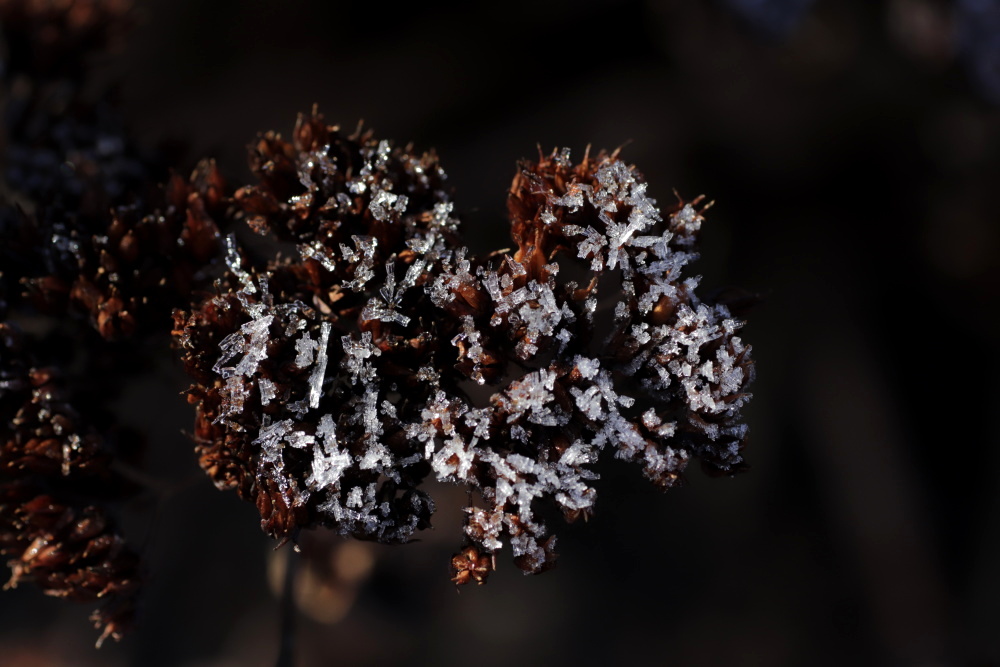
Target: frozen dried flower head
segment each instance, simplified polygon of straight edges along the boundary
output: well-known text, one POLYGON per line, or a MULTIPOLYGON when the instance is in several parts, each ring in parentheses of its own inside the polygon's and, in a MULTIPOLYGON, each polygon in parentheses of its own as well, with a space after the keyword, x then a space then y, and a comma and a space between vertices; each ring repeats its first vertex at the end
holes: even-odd
POLYGON ((555 539, 537 513, 542 505, 556 506, 569 521, 592 512, 596 498, 594 465, 602 454, 639 463, 647 477, 663 489, 675 485, 692 457, 719 473, 740 471, 747 430, 739 416, 754 372, 748 349, 736 334, 742 325, 721 305, 702 302, 694 293, 699 279, 683 276, 704 218, 699 199, 661 211, 640 174, 614 154, 587 155, 574 164, 567 148, 521 165, 507 198, 514 249, 475 257, 462 245, 445 175, 434 155, 419 155, 360 131, 347 136, 315 114, 300 118, 290 143, 271 132, 250 150, 257 181, 235 195, 253 230, 297 243, 299 256, 253 263, 230 238, 228 270, 215 295, 189 313, 176 313, 175 335, 194 383, 188 395, 197 408, 195 436, 202 464, 220 488, 234 488, 258 505, 265 532, 286 540, 302 527, 326 526, 342 534, 385 542, 404 542, 429 524, 434 504, 421 485, 429 477, 467 486, 476 500, 466 508, 465 549, 452 560, 456 583, 486 580, 496 552, 509 543, 516 563, 526 573, 542 572, 555 562, 555 539))

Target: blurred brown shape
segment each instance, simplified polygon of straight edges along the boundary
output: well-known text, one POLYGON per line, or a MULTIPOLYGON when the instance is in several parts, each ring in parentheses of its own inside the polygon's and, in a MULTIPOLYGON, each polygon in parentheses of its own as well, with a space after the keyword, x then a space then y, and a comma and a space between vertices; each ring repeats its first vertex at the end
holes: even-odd
POLYGON ((25 72, 38 79, 60 76, 79 76, 87 64, 82 54, 94 53, 116 46, 131 23, 132 0, 0 0, 0 23, 9 34, 7 39, 11 71, 25 72))
POLYGON ((286 547, 273 551, 268 559, 268 579, 272 592, 277 596, 281 596, 290 557, 294 558, 296 570, 293 574, 293 596, 295 604, 299 611, 318 623, 331 625, 341 620, 351 609, 361 587, 371 573, 375 560, 371 545, 361 542, 343 539, 326 532, 309 532, 301 535, 295 548, 298 552, 293 556, 286 547))

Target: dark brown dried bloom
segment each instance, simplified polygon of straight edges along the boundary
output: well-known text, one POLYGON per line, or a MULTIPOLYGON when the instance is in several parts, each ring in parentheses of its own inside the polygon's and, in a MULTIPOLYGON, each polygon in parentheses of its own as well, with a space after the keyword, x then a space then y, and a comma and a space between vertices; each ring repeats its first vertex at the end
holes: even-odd
MULTIPOLYGON (((290 143, 273 132, 263 135, 250 149, 250 166, 260 183, 240 189, 236 195, 248 217, 249 225, 261 234, 272 230, 278 238, 297 242, 303 257, 333 262, 330 252, 339 250, 339 242, 349 242, 354 234, 365 234, 378 238, 385 247, 394 248, 402 245, 404 237, 412 235, 416 227, 427 226, 420 216, 432 216, 436 205, 447 201, 445 175, 434 154, 413 155, 412 147, 393 149, 387 141, 375 142, 370 131, 359 130, 346 136, 336 127, 327 126, 315 110, 311 116, 300 115, 290 143), (402 214, 404 209, 409 214, 404 221, 402 214)), ((376 258, 383 257, 383 250, 378 248, 376 258)))
POLYGON ((200 163, 189 182, 174 175, 163 190, 155 184, 167 177, 159 156, 139 148, 111 103, 90 101, 84 93, 84 70, 79 66, 87 54, 101 50, 128 25, 131 2, 123 0, 0 0, 0 42, 6 43, 6 69, 2 68, 4 169, 0 191, 13 193, 26 213, 21 213, 5 200, 0 225, 0 241, 26 249, 26 256, 10 262, 5 281, 23 281, 38 308, 57 315, 69 308, 85 315, 106 339, 126 338, 138 329, 167 330, 170 310, 190 304, 192 292, 207 283, 207 269, 220 249, 217 223, 225 217, 228 193, 213 162, 200 163))
POLYGON ((32 581, 48 595, 86 601, 102 601, 91 618, 101 631, 98 646, 108 637, 119 638, 131 622, 139 579, 139 557, 125 545, 103 505, 120 489, 110 470, 110 457, 99 436, 82 424, 80 417, 65 400, 54 370, 30 367, 22 335, 10 324, 0 324, 0 416, 4 425, 0 434, 0 554, 6 557, 13 574, 5 587, 13 587, 24 581, 32 581))
MULTIPOLYGON (((86 316, 105 339, 118 339, 132 335, 137 330, 167 330, 172 309, 188 305, 194 292, 209 284, 212 261, 221 253, 219 226, 226 218, 229 204, 224 183, 213 161, 202 161, 187 180, 175 175, 158 192, 149 187, 143 161, 127 153, 120 135, 93 131, 82 136, 83 145, 47 147, 11 144, 6 184, 27 196, 34 207, 30 215, 5 204, 0 215, 0 238, 5 246, 0 257, 9 258, 7 284, 20 279, 38 309, 57 315, 69 309, 86 316), (111 155, 99 148, 106 143, 119 153, 111 155), (66 171, 66 164, 75 165, 71 174, 66 171)), ((77 119, 64 121, 76 126, 77 119)))
POLYGON ((4 97, 4 166, 0 191, 17 198, 13 201, 0 200, 0 253, 8 284, 13 285, 26 279, 34 279, 36 295, 63 285, 63 290, 54 289, 45 300, 49 309, 61 310, 67 303, 65 284, 80 273, 80 252, 108 233, 113 208, 143 206, 152 182, 145 159, 128 140, 118 115, 105 104, 91 105, 79 102, 72 86, 47 88, 20 86, 4 97))
MULTIPOLYGON (((139 261, 122 261, 129 222, 118 224, 123 233, 115 233, 111 210, 122 216, 145 200, 153 182, 149 164, 126 136, 120 118, 107 103, 89 104, 82 93, 86 57, 107 47, 127 24, 131 2, 120 0, 0 0, 0 103, 3 107, 2 143, 4 149, 0 235, 0 417, 0 548, 13 572, 7 587, 31 580, 49 595, 101 603, 91 618, 101 633, 98 646, 109 636, 118 639, 131 622, 139 576, 138 558, 118 535, 108 507, 128 489, 111 469, 111 453, 105 441, 70 405, 58 371, 32 363, 26 340, 12 325, 3 324, 8 298, 16 309, 22 282, 29 281, 37 300, 57 311, 86 295, 94 307, 93 318, 104 333, 125 329, 123 311, 130 306, 128 288, 135 287, 139 261), (101 291, 120 300, 123 308, 97 294, 101 291)), ((156 292, 141 294, 143 307, 156 292)), ((175 303, 160 308, 162 318, 175 303)))
POLYGON ((177 313, 175 335, 195 384, 188 395, 197 408, 196 438, 202 461, 218 486, 235 488, 259 506, 265 531, 286 540, 299 528, 323 525, 355 537, 400 543, 428 525, 434 504, 420 486, 427 476, 468 486, 481 501, 465 509, 467 549, 453 559, 456 582, 484 581, 494 553, 508 540, 518 566, 527 573, 542 572, 555 562, 555 539, 535 512, 545 503, 558 507, 569 521, 590 513, 596 498, 592 465, 604 450, 641 465, 647 477, 664 489, 675 485, 692 456, 721 473, 739 472, 747 433, 739 415, 753 371, 748 349, 735 334, 741 326, 723 305, 704 304, 695 294, 697 278, 682 278, 703 219, 698 200, 678 204, 663 216, 638 172, 613 154, 588 155, 574 166, 567 149, 521 166, 508 197, 514 251, 473 257, 460 245, 456 220, 438 161, 359 133, 345 137, 315 114, 298 122, 292 144, 268 133, 251 150, 251 163, 260 182, 236 194, 252 228, 298 243, 299 256, 250 267, 232 239, 220 292, 189 314, 177 313))
POLYGON ((128 337, 141 327, 164 330, 169 326, 171 309, 188 304, 193 292, 208 282, 211 262, 219 253, 221 246, 217 221, 225 217, 225 186, 213 161, 203 161, 187 181, 175 175, 167 184, 162 205, 148 213, 137 206, 121 206, 114 209, 99 234, 64 224, 52 227, 50 252, 53 273, 24 281, 36 305, 45 311, 56 312, 68 306, 87 315, 95 328, 108 340, 128 337))
MULTIPOLYGON (((164 188, 153 187, 157 160, 136 148, 118 114, 105 103, 89 104, 80 99, 74 86, 46 88, 23 85, 7 99, 5 112, 6 149, 4 185, 21 197, 27 214, 4 205, 0 242, 26 252, 9 263, 8 282, 23 281, 35 304, 45 312, 59 314, 70 308, 85 315, 106 339, 129 337, 137 328, 166 330, 171 309, 190 303, 192 291, 207 282, 207 268, 220 249, 217 221, 224 219, 228 202, 221 177, 211 160, 200 163, 188 181, 174 175, 164 188)), ((4 250, 7 257, 17 250, 4 250)))
POLYGON ((190 303, 192 291, 208 283, 208 267, 221 248, 216 220, 223 220, 228 202, 221 177, 212 161, 201 162, 188 181, 174 175, 164 188, 153 188, 150 174, 157 170, 132 144, 118 116, 107 106, 79 104, 77 100, 54 101, 27 94, 24 100, 16 95, 9 99, 6 117, 8 147, 4 175, 6 186, 21 195, 31 214, 4 205, 0 224, 1 255, 9 269, 6 282, 22 281, 37 307, 48 313, 61 314, 68 308, 85 315, 106 339, 129 337, 137 328, 167 330, 170 310, 190 303))

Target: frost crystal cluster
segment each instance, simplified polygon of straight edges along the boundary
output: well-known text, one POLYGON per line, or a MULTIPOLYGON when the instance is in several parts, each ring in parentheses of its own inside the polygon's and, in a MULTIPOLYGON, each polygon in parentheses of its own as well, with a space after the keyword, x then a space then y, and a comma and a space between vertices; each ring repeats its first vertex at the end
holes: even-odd
POLYGON ((596 500, 594 465, 602 455, 635 462, 662 489, 676 485, 692 457, 718 472, 740 471, 747 432, 739 416, 754 367, 738 334, 741 325, 723 305, 702 302, 695 294, 697 278, 684 276, 703 219, 698 200, 660 209, 639 173, 613 154, 587 155, 573 165, 568 149, 520 166, 508 196, 512 249, 475 257, 462 244, 444 173, 433 154, 418 155, 360 132, 347 136, 315 114, 299 119, 291 143, 270 132, 250 150, 257 183, 236 191, 234 202, 252 229, 296 246, 292 255, 256 262, 230 237, 226 273, 214 295, 189 312, 175 313, 175 335, 195 383, 188 396, 197 407, 196 438, 202 465, 220 488, 234 488, 257 504, 265 532, 289 540, 298 528, 322 526, 359 538, 403 543, 429 524, 435 505, 421 484, 430 477, 469 487, 464 550, 452 560, 456 582, 484 581, 495 553, 508 545, 518 566, 530 574, 553 565, 555 541, 538 510, 546 504, 558 508, 569 521, 591 513, 596 500))

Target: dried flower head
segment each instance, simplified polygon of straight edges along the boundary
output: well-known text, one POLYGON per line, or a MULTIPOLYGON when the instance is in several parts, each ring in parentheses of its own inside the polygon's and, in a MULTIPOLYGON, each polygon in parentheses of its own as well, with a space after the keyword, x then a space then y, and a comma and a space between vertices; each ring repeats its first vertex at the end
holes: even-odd
POLYGON ((723 305, 704 303, 694 294, 698 279, 682 277, 704 218, 698 200, 678 204, 662 214, 639 173, 614 154, 587 155, 575 165, 567 149, 521 165, 508 199, 514 250, 474 257, 461 244, 444 173, 433 155, 420 156, 359 131, 346 136, 315 113, 299 120, 291 143, 269 132, 250 151, 258 183, 238 190, 236 198, 254 231, 297 243, 298 257, 251 262, 231 238, 227 272, 215 296, 176 318, 175 335, 194 383, 188 395, 197 408, 195 437, 203 465, 220 488, 234 488, 257 505, 266 532, 287 540, 301 527, 327 526, 344 535, 400 543, 428 525, 435 505, 421 486, 427 477, 468 486, 478 500, 466 509, 466 549, 453 560, 456 582, 484 581, 494 553, 509 541, 518 567, 529 573, 544 571, 555 561, 555 540, 536 512, 543 503, 556 506, 570 521, 591 511, 596 499, 594 464, 603 451, 636 463, 662 489, 675 485, 692 457, 715 470, 732 474, 742 469, 746 430, 739 417, 753 371, 748 349, 736 334, 741 325, 723 305))
POLYGON ((137 329, 168 329, 171 309, 189 304, 191 292, 208 283, 211 261, 218 256, 221 246, 217 221, 226 218, 225 185, 212 161, 200 162, 188 181, 174 174, 164 187, 154 187, 152 160, 135 149, 117 115, 102 104, 49 109, 51 101, 30 95, 24 100, 15 99, 9 103, 17 108, 7 116, 8 158, 4 175, 7 187, 21 195, 30 207, 30 213, 8 210, 0 227, 0 238, 8 248, 1 252, 10 257, 8 282, 21 281, 37 307, 55 315, 69 310, 83 314, 106 339, 130 337, 137 329))
POLYGON ((99 435, 87 426, 66 400, 55 370, 30 366, 24 338, 11 324, 0 324, 0 416, 4 425, 0 435, 0 554, 7 558, 12 575, 5 587, 13 587, 24 581, 32 581, 48 595, 86 601, 102 601, 91 618, 101 633, 98 646, 108 637, 119 638, 131 622, 139 580, 139 559, 118 533, 105 505, 124 490, 110 470, 110 454, 99 435))
POLYGON ((167 330, 171 309, 189 304, 193 292, 208 282, 210 265, 221 249, 217 221, 225 219, 225 186, 213 162, 201 162, 188 182, 174 174, 164 188, 157 184, 167 176, 157 154, 138 148, 116 108, 106 99, 93 103, 85 92, 85 69, 81 66, 88 55, 107 48, 129 25, 131 0, 0 0, 0 82, 4 87, 3 138, 5 149, 2 192, 13 197, 23 211, 5 205, 0 231, 7 286, 21 282, 38 308, 50 314, 63 314, 67 309, 83 314, 106 339, 125 338, 138 330, 167 330))
POLYGON ((219 231, 215 220, 225 217, 224 185, 213 162, 203 161, 187 181, 174 174, 166 186, 162 203, 153 209, 136 205, 115 207, 99 232, 83 230, 71 217, 48 216, 59 220, 48 231, 53 242, 48 251, 50 274, 23 280, 36 305, 43 311, 57 313, 68 307, 85 315, 105 339, 117 339, 130 336, 139 329, 166 330, 169 326, 171 309, 188 304, 192 293, 209 282, 212 261, 218 256, 221 246, 219 231))

